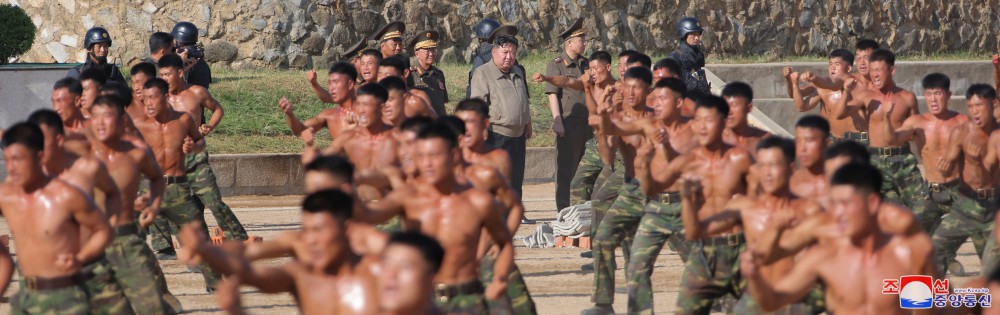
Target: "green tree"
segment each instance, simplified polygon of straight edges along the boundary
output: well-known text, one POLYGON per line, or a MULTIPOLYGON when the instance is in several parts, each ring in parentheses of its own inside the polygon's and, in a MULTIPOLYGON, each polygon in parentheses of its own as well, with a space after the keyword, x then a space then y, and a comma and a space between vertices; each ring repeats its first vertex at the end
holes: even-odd
POLYGON ((6 4, 0 4, 0 65, 7 64, 9 59, 16 57, 28 51, 33 43, 36 29, 30 18, 21 7, 6 4))

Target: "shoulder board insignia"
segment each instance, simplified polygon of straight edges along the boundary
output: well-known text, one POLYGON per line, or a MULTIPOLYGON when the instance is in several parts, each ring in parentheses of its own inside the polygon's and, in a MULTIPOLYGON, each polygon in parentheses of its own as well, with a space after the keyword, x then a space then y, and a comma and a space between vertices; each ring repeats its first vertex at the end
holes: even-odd
POLYGON ((556 57, 553 61, 555 63, 560 63, 564 60, 560 57, 556 57))

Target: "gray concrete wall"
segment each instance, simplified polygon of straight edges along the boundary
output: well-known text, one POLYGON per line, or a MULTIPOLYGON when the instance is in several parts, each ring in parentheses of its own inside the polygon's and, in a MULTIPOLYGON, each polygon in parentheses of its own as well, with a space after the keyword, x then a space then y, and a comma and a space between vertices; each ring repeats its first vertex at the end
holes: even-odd
MULTIPOLYGON (((210 156, 210 163, 215 173, 220 190, 224 196, 243 195, 278 195, 303 194, 303 176, 300 155, 296 154, 219 154, 210 156)), ((554 181, 555 173, 555 149, 550 146, 540 148, 528 148, 526 158, 525 183, 541 183, 554 181)))
POLYGON ((14 123, 25 119, 35 110, 45 108, 51 108, 51 97, 52 87, 55 82, 64 77, 68 70, 77 64, 18 64, 6 66, 0 66, 0 105, 0 128, 6 128, 14 123))
MULTIPOLYGON (((972 84, 979 83, 994 84, 992 64, 988 61, 962 61, 930 62, 921 61, 917 62, 896 62, 894 78, 898 85, 919 95, 922 89, 920 82, 925 75, 935 72, 941 72, 951 77, 951 89, 954 95, 964 95, 967 88, 972 84)), ((808 70, 822 76, 827 76, 827 63, 810 62, 808 63, 775 63, 753 64, 710 64, 705 66, 725 82, 744 81, 751 85, 754 91, 754 99, 786 98, 785 83, 782 73, 782 68, 786 66, 792 66, 794 70, 799 72, 808 70)))

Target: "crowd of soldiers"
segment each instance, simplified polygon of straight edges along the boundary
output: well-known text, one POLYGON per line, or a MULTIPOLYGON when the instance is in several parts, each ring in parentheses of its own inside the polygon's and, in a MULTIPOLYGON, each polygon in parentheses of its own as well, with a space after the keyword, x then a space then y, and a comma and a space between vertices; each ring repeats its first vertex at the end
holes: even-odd
MULTIPOLYGON (((783 69, 787 93, 800 112, 819 107, 821 115, 806 115, 795 124, 793 140, 774 136, 749 124, 754 90, 744 82, 729 82, 714 96, 703 69, 702 26, 692 17, 677 23, 678 50, 654 64, 648 55, 629 49, 618 54, 615 80, 610 52, 596 51, 585 59, 587 36, 580 18, 561 34, 563 52, 530 78, 517 60, 517 28, 486 19, 475 26, 480 45, 473 53, 467 95, 449 116, 444 105, 449 101, 443 72, 435 66, 439 33, 429 29, 408 37, 403 22, 392 22, 350 47, 329 70, 325 87, 314 70, 305 75, 318 99, 335 105, 304 121, 296 116, 293 104, 284 98, 277 104, 293 134, 303 140, 304 191, 300 228, 260 243, 245 243, 247 232, 221 198, 208 159, 205 139, 223 120, 223 107, 209 94, 210 70, 199 57, 196 26, 185 22, 150 37, 150 58, 131 66, 129 82, 106 57, 113 41, 105 28, 92 28, 85 38, 88 60, 52 86, 52 110, 40 110, 1 133, 7 178, 0 186, 0 208, 18 245, 20 289, 11 302, 14 314, 176 314, 182 307, 169 290, 158 260, 181 259, 204 276, 207 291, 216 295, 222 311, 242 314, 239 285, 251 285, 266 293, 291 292, 303 314, 536 314, 534 302, 514 261, 513 235, 526 220, 521 197, 525 142, 532 134, 527 81, 545 83, 558 150, 556 202, 559 209, 591 201, 593 250, 593 306, 581 314, 613 314, 617 247, 624 252, 629 314, 653 313, 652 271, 665 244, 685 262, 676 314, 706 314, 714 309, 738 314, 903 313, 897 296, 883 294, 883 280, 908 275, 968 275, 956 258, 958 247, 971 237, 985 274, 974 285, 1000 289, 995 231, 1000 157, 996 87, 973 83, 965 93, 968 115, 949 110, 950 78, 940 73, 929 74, 921 81, 928 112, 920 114, 916 96, 893 81, 895 55, 872 40, 858 40, 855 50, 833 49, 826 76, 790 67, 783 69), (217 245, 209 240, 203 209, 212 211, 229 241, 217 245), (325 148, 316 147, 314 136, 326 128, 333 141, 325 148), (255 260, 292 257, 280 264, 255 264, 255 260), (174 250, 171 234, 184 246, 174 250)), ((4 247, 0 254, 0 295, 7 289, 16 267, 4 247)), ((1000 85, 1000 65, 994 56, 994 72, 1000 85)))

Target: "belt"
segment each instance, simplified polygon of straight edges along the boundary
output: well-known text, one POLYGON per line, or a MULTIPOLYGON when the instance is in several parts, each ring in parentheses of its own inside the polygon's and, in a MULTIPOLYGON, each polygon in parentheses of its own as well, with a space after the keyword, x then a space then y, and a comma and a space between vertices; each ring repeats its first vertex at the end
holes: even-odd
POLYGON ((870 147, 868 152, 874 155, 881 156, 883 157, 900 155, 911 153, 909 145, 901 145, 903 146, 889 147, 884 148, 870 147))
POLYGON ((662 204, 668 204, 677 203, 681 202, 681 196, 679 192, 671 192, 667 193, 661 193, 656 195, 649 198, 651 200, 656 201, 662 204))
POLYGON ((843 137, 842 139, 849 140, 861 140, 865 141, 869 140, 868 133, 866 132, 844 132, 843 137))
POLYGON ((25 287, 30 290, 56 290, 80 285, 82 284, 81 273, 52 278, 32 277, 25 277, 24 279, 25 287))
POLYGON ((996 187, 986 188, 973 189, 965 186, 961 186, 958 190, 967 196, 980 201, 991 201, 996 199, 999 195, 996 187))
POLYGON ((440 283, 435 285, 434 291, 437 297, 443 302, 445 302, 449 299, 460 295, 469 294, 479 294, 483 293, 484 289, 481 282, 476 279, 464 283, 456 284, 446 284, 440 283))
POLYGON ((744 243, 744 233, 735 233, 733 234, 729 234, 703 239, 702 240, 702 245, 721 246, 735 246, 744 243))
POLYGON ((954 180, 942 183, 935 183, 927 182, 928 188, 929 186, 929 191, 934 192, 941 192, 949 189, 955 187, 959 183, 960 179, 954 179, 954 180))
POLYGON ((166 184, 170 184, 187 183, 187 177, 183 175, 179 176, 164 176, 164 178, 166 182, 166 184))
POLYGON ((133 235, 138 234, 138 228, 136 224, 132 223, 128 224, 126 224, 117 226, 114 228, 115 234, 116 236, 120 236, 133 235))

